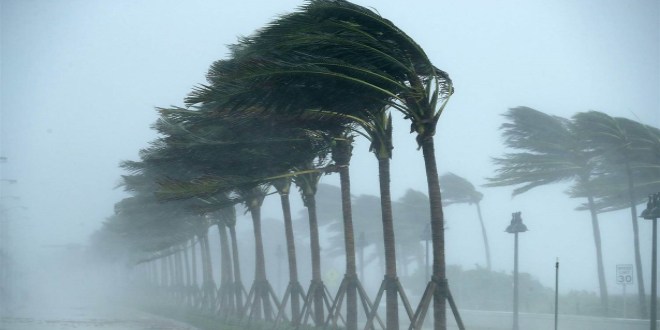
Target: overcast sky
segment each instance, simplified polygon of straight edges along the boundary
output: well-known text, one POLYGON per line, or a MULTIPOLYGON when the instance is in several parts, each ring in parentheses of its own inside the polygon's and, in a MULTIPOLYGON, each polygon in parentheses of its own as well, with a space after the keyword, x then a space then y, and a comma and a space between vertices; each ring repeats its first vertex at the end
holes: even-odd
MULTIPOLYGON (((148 126, 156 120, 156 106, 182 105, 183 98, 196 85, 204 82, 204 75, 210 63, 227 55, 227 45, 263 26, 279 14, 294 10, 302 1, 165 1, 91 0, 69 1, 1 0, 1 155, 8 158, 1 166, 3 179, 17 179, 17 184, 2 183, 2 195, 21 196, 21 201, 2 200, 21 221, 13 225, 26 240, 26 250, 49 244, 86 243, 89 235, 113 212, 113 204, 126 196, 116 185, 121 172, 117 164, 122 160, 136 160, 140 149, 157 136, 148 126)), ((457 89, 438 126, 436 145, 440 172, 453 171, 479 185, 494 172, 490 159, 504 152, 499 130, 505 110, 522 105, 567 118, 580 111, 597 110, 660 127, 660 8, 657 0, 459 1, 360 1, 356 3, 371 7, 403 29, 424 48, 436 65, 449 73, 457 89)), ((567 186, 540 188, 511 200, 509 188, 479 188, 485 195, 483 207, 491 242, 494 269, 510 271, 512 265, 512 238, 503 232, 513 211, 521 211, 530 231, 521 237, 521 270, 531 272, 547 285, 551 285, 555 257, 561 257, 567 287, 597 290, 592 233, 587 213, 571 211, 580 201, 569 200, 561 193, 567 186)), ((478 263, 484 266, 483 251, 474 210, 465 206, 447 207, 447 261, 469 268, 478 263)), ((398 118, 395 124, 395 148, 392 163, 392 194, 396 199, 408 188, 426 191, 422 157, 405 122, 398 118)), ((602 225, 606 272, 611 292, 618 292, 614 283, 615 264, 633 263, 631 225, 626 211, 603 216, 602 225)), ((356 146, 352 169, 354 194, 378 194, 377 164, 363 140, 356 146)), ((641 225, 644 252, 650 249, 650 225, 641 225)), ((337 178, 325 177, 323 182, 335 183, 337 178)))

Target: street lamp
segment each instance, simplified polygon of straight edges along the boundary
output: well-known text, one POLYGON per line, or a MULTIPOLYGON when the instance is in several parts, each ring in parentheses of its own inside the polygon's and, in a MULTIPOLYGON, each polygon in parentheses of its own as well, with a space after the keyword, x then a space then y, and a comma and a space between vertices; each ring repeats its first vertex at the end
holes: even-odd
POLYGON ((652 236, 652 255, 651 300, 651 321, 650 330, 656 330, 657 326, 657 220, 660 216, 660 193, 656 193, 649 196, 646 209, 642 211, 640 217, 653 221, 652 236))
POLYGON ((505 231, 509 233, 514 234, 515 243, 514 244, 514 281, 513 304, 513 330, 519 330, 518 317, 519 319, 518 310, 518 304, 519 306, 518 297, 518 233, 525 232, 528 230, 525 224, 523 224, 521 216, 521 212, 512 213, 512 217, 511 222, 505 231))

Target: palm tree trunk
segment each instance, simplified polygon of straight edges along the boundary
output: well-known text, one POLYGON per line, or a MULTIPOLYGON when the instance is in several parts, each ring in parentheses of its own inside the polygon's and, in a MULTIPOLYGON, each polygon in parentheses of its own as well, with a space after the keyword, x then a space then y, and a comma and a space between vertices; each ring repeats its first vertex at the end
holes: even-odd
POLYGON ((475 202, 476 206, 481 228, 485 251, 487 264, 487 268, 490 272, 492 269, 490 253, 490 249, 489 246, 487 233, 485 227, 479 202, 475 202))
POLYGON ((208 229, 205 229, 201 237, 200 246, 202 249, 202 254, 203 278, 203 290, 206 296, 206 307, 211 308, 214 301, 215 294, 215 284, 213 278, 212 262, 210 254, 210 247, 208 239, 208 229))
POLYGON ((203 244, 205 256, 206 261, 204 266, 207 279, 208 283, 210 284, 214 282, 213 277, 213 273, 211 256, 210 251, 210 246, 208 238, 208 233, 205 233, 203 239, 203 244))
POLYGON ((289 283, 294 285, 289 288, 294 292, 290 292, 292 322, 296 325, 300 318, 300 305, 299 294, 297 293, 298 287, 297 259, 296 257, 294 236, 293 231, 289 197, 288 193, 281 193, 280 195, 284 221, 289 271, 289 283))
POLYGON ((168 282, 167 278, 167 274, 166 257, 161 257, 160 260, 161 267, 160 276, 160 284, 164 291, 167 286, 167 282, 168 282))
POLYGON ((185 280, 183 292, 184 292, 184 303, 189 304, 192 302, 192 293, 191 288, 192 284, 191 273, 191 269, 189 253, 189 249, 192 250, 192 245, 188 247, 188 241, 187 239, 183 245, 184 269, 185 267, 185 280))
MULTIPOLYGON (((351 279, 357 279, 356 266, 356 258, 354 233, 352 217, 352 211, 350 185, 350 177, 348 163, 341 164, 339 169, 341 192, 345 247, 346 259, 346 276, 351 279)), ((349 281, 346 289, 347 309, 346 330, 357 330, 357 284, 355 280, 349 281)))
MULTIPOLYGON (((432 136, 422 140, 421 145, 424 159, 430 204, 433 259, 432 280, 446 282, 444 227, 444 217, 442 207, 439 180, 435 156, 434 143, 432 136)), ((446 330, 446 298, 443 294, 442 290, 436 290, 434 297, 434 329, 439 330, 446 330)))
MULTIPOLYGON (((191 272, 192 278, 192 285, 197 289, 198 282, 197 269, 196 254, 196 249, 194 239, 191 243, 191 254, 192 259, 191 262, 192 274, 191 272)), ((198 239, 199 241, 199 237, 198 235, 198 239)))
POLYGON ((255 297, 256 301, 254 305, 256 309, 255 314, 260 317, 260 301, 263 306, 264 317, 268 320, 272 314, 268 291, 266 286, 267 280, 265 265, 265 260, 261 224, 261 210, 259 202, 251 202, 249 208, 253 222, 253 228, 255 240, 255 297))
POLYGON ((234 277, 234 287, 235 291, 236 307, 238 311, 242 311, 243 309, 243 291, 242 293, 243 287, 241 276, 239 255, 237 243, 237 239, 235 227, 235 223, 229 226, 229 230, 232 248, 232 254, 234 277))
POLYGON ((169 281, 170 291, 176 284, 176 273, 175 268, 173 264, 173 258, 172 248, 169 248, 167 259, 167 263, 169 272, 169 276, 170 282, 169 281))
POLYGON ((227 305, 223 306, 230 312, 233 312, 234 308, 234 293, 232 289, 233 283, 232 265, 231 260, 226 225, 223 223, 218 223, 217 226, 220 238, 221 258, 221 278, 220 291, 223 295, 221 302, 223 302, 227 305))
POLYGON ((632 169, 628 160, 625 164, 626 168, 626 171, 630 204, 632 227, 633 225, 634 245, 635 259, 637 274, 639 309, 640 315, 643 319, 648 317, 648 312, 645 295, 645 290, 644 286, 642 265, 640 249, 639 234, 639 230, 637 220, 638 213, 637 212, 635 200, 635 192, 632 169))
POLYGON ((601 305, 603 315, 606 316, 609 309, 607 284, 605 279, 603 259, 602 254, 601 239, 598 219, 596 209, 593 198, 590 192, 588 198, 588 203, 591 216, 593 233, 595 246, 596 247, 597 261, 599 284, 600 291, 601 305))
MULTIPOLYGON (((189 258, 188 251, 189 248, 187 246, 188 242, 186 239, 186 242, 182 245, 184 246, 183 250, 185 274, 185 286, 188 288, 191 284, 191 275, 190 262, 189 258)), ((191 248, 192 250, 192 245, 191 248)))
POLYGON ((382 219, 384 241, 385 261, 386 301, 386 328, 389 330, 395 330, 399 328, 398 311, 398 297, 396 284, 397 276, 395 245, 395 240, 390 189, 390 162, 389 157, 378 157, 379 171, 379 177, 381 201, 382 219))
POLYGON ((305 200, 305 205, 307 206, 310 226, 311 264, 312 262, 312 281, 318 285, 314 293, 314 321, 316 326, 322 326, 324 323, 323 289, 322 285, 321 270, 320 247, 318 225, 315 198, 314 194, 307 194, 305 200))
POLYGON ((179 246, 174 247, 175 251, 174 258, 176 270, 176 294, 178 299, 183 299, 183 286, 184 288, 183 281, 183 264, 181 254, 182 249, 180 244, 179 246))

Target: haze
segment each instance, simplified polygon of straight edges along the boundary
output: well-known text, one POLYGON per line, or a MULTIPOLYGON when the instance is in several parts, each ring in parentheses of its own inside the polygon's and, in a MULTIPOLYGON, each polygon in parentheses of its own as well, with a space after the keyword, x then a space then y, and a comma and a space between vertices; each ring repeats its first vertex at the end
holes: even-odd
MULTIPOLYGON (((302 1, 126 1, 35 1, 1 0, 1 154, 7 161, 1 164, 3 206, 11 220, 11 250, 22 259, 22 271, 31 281, 40 282, 39 266, 53 254, 52 247, 73 244, 87 246, 90 236, 113 211, 113 205, 127 195, 115 187, 122 172, 117 165, 123 160, 138 160, 138 151, 157 136, 150 126, 157 119, 156 106, 183 105, 183 99, 195 85, 204 83, 206 70, 213 61, 228 56, 227 45, 265 25, 277 15, 294 10, 302 1)), ((494 270, 510 272, 513 264, 513 239, 504 231, 513 212, 520 211, 530 231, 521 235, 520 270, 531 274, 547 286, 554 285, 554 261, 561 260, 561 291, 582 290, 597 292, 593 240, 588 213, 573 211, 582 202, 566 198, 562 184, 538 188, 511 199, 511 188, 481 188, 495 169, 490 159, 505 153, 499 128, 503 121, 501 114, 511 107, 524 106, 567 118, 580 111, 595 110, 660 127, 660 4, 654 0, 510 1, 358 1, 354 3, 373 8, 404 30, 423 47, 436 65, 451 75, 456 91, 438 125, 436 148, 440 173, 451 171, 471 180, 484 195, 482 207, 489 236, 494 270)), ((473 208, 466 205, 447 206, 447 262, 468 269, 485 265, 479 225, 473 208)), ((400 198, 408 188, 426 192, 423 162, 407 123, 395 113, 394 152, 391 171, 393 199, 400 198)), ((602 214, 601 223, 606 277, 611 294, 621 293, 614 279, 616 264, 634 264, 629 210, 602 214)), ((377 163, 366 142, 358 138, 351 169, 353 195, 378 194, 377 163)), ((642 261, 650 271, 650 223, 640 222, 642 261)), ((269 200, 265 218, 279 218, 278 201, 269 200)), ((338 185, 337 176, 324 176, 321 182, 338 185)), ((241 231, 251 228, 247 219, 238 219, 241 231)))

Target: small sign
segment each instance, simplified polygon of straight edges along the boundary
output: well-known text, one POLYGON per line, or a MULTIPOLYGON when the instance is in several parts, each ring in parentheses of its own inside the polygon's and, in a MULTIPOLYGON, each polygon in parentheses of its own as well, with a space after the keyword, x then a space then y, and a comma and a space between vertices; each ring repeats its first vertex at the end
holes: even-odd
POLYGON ((622 284, 624 285, 633 284, 633 265, 631 264, 618 264, 620 265, 616 265, 616 280, 617 284, 622 284))

